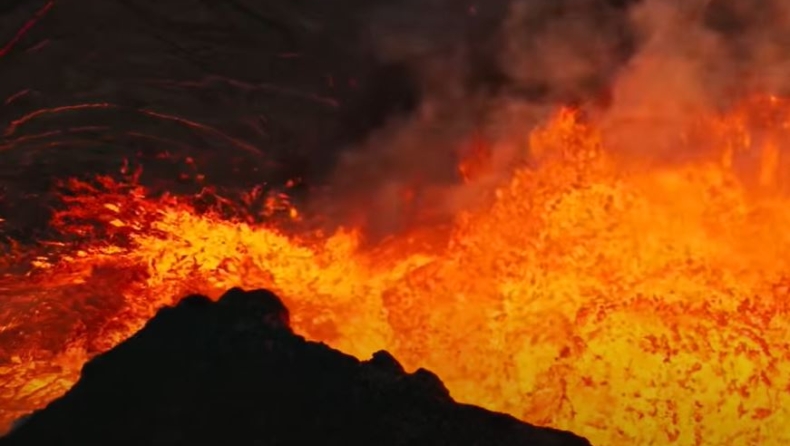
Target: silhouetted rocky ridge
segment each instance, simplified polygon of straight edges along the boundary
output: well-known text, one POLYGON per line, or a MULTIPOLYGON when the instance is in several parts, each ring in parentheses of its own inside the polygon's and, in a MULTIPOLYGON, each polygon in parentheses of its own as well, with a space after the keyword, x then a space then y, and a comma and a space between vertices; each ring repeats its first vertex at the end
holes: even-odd
POLYGON ((383 350, 364 362, 319 343, 310 342, 291 332, 287 307, 270 291, 232 289, 216 302, 199 295, 186 297, 177 306, 164 308, 132 337, 86 364, 78 383, 65 395, 20 423, 10 434, 0 440, 1 446, 58 445, 100 446, 149 445, 367 445, 586 446, 590 442, 569 432, 529 425, 510 416, 455 402, 438 377, 425 369, 407 374, 395 358, 383 350))

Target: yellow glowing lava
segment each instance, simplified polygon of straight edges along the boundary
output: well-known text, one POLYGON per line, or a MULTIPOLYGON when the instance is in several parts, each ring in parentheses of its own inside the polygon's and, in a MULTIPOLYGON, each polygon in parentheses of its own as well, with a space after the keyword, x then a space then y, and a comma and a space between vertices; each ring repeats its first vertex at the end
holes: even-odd
POLYGON ((781 181, 790 106, 781 100, 753 100, 729 114, 701 119, 685 142, 708 147, 702 160, 631 169, 605 148, 605 136, 570 110, 561 110, 550 123, 511 139, 522 145, 525 163, 494 191, 488 204, 457 214, 452 229, 421 228, 376 247, 361 248, 358 230, 344 230, 330 236, 298 238, 273 228, 201 214, 177 199, 149 199, 141 187, 82 195, 70 212, 103 228, 103 238, 92 237, 96 229, 69 223, 80 241, 47 248, 28 277, 6 276, 0 283, 0 293, 10 304, 0 312, 1 335, 40 318, 41 332, 0 338, 7 360, 1 364, 3 422, 50 401, 77 379, 80 365, 91 355, 109 348, 140 327, 157 308, 190 291, 216 295, 231 286, 271 288, 285 298, 297 331, 364 359, 376 349, 387 349, 411 368, 423 365, 439 374, 457 399, 510 413, 529 422, 572 430, 599 445, 782 445, 790 443, 790 358, 787 296, 790 291, 790 231, 790 204, 781 181), (66 329, 56 316, 83 310, 66 329), (55 331, 62 341, 55 345, 47 341, 55 331), (129 243, 114 242, 121 233, 129 243))

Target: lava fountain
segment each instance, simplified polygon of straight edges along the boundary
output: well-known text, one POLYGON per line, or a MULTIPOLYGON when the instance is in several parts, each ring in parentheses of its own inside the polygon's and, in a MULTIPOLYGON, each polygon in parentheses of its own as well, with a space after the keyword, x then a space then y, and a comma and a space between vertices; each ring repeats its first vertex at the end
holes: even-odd
MULTIPOLYGON (((546 124, 489 144, 518 146, 521 160, 482 200, 455 214, 451 225, 423 225, 370 247, 361 228, 343 228, 332 234, 296 233, 285 224, 260 224, 210 211, 197 211, 192 199, 150 195, 143 186, 101 178, 89 183, 71 180, 52 225, 63 234, 57 242, 42 242, 34 248, 15 247, 2 260, 0 324, 0 420, 3 425, 59 396, 78 379, 80 366, 92 356, 112 347, 139 328, 160 307, 191 291, 215 296, 231 286, 271 288, 285 298, 297 332, 363 358, 380 348, 390 350, 409 367, 423 366, 438 373, 457 399, 513 414, 526 421, 575 431, 597 444, 780 445, 790 441, 786 425, 790 418, 790 316, 788 312, 790 235, 783 230, 790 224, 790 204, 781 175, 790 116, 790 102, 764 97, 716 115, 698 117, 676 141, 701 155, 684 160, 644 165, 629 162, 607 147, 605 135, 579 111, 562 108, 546 124)), ((459 168, 468 183, 486 174, 486 150, 476 150, 459 168)), ((269 206, 299 217, 283 200, 272 199, 269 206)))

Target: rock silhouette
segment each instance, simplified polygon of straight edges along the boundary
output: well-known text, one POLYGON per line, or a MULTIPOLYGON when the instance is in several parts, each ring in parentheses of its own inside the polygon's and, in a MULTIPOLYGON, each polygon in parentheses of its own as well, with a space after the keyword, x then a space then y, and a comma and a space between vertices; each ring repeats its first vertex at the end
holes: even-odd
POLYGON ((407 374, 395 358, 383 350, 364 362, 318 343, 310 342, 293 333, 288 324, 288 309, 270 291, 232 289, 215 303, 200 295, 185 297, 177 306, 164 308, 135 335, 85 365, 80 381, 64 396, 20 422, 12 432, 0 440, 1 446, 115 445, 339 445, 481 445, 584 446, 591 443, 569 432, 531 426, 510 416, 455 402, 438 377, 425 369, 407 374))

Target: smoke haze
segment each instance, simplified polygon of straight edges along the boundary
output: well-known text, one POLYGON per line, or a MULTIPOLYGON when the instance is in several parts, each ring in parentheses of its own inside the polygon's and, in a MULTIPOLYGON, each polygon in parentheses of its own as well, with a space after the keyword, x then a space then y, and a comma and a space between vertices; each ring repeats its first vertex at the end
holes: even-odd
MULTIPOLYGON (((559 105, 581 104, 602 130, 608 146, 625 156, 655 161, 681 158, 677 138, 692 115, 725 107, 731 102, 751 93, 781 93, 787 89, 785 77, 790 59, 790 4, 781 1, 713 0, 679 1, 543 0, 489 1, 478 5, 448 0, 420 1, 404 0, 390 7, 373 10, 365 17, 371 44, 382 62, 404 68, 419 95, 413 111, 393 116, 358 145, 344 151, 331 182, 331 197, 349 197, 341 203, 321 196, 320 203, 332 202, 332 211, 346 222, 352 213, 357 224, 364 220, 373 234, 395 232, 410 219, 400 196, 415 192, 421 207, 452 215, 481 185, 458 187, 457 160, 474 133, 493 143, 493 170, 506 173, 511 162, 525 151, 522 146, 530 129, 559 105)), ((492 184, 496 181, 490 176, 482 180, 492 184)))

